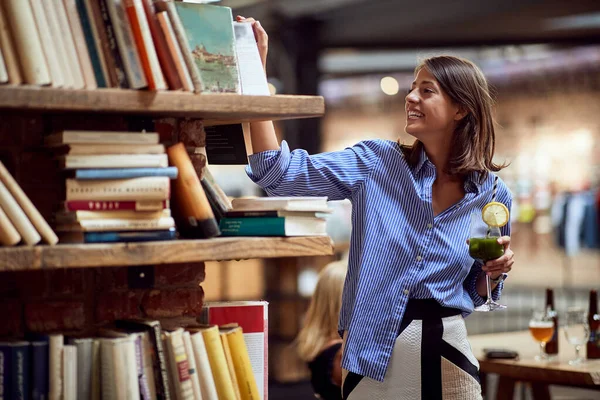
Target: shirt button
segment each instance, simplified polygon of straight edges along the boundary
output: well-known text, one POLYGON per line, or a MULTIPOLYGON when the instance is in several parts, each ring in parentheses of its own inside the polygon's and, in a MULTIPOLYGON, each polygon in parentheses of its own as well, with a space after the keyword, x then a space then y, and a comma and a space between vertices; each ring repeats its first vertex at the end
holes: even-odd
POLYGON ((402 292, 406 295, 410 294, 409 293, 409 290, 407 289, 406 289, 402 292))
POLYGON ((427 223, 427 228, 430 229, 434 226, 430 223, 428 225, 427 223))
POLYGON ((416 257, 416 260, 420 262, 422 259, 422 258, 420 255, 416 257))

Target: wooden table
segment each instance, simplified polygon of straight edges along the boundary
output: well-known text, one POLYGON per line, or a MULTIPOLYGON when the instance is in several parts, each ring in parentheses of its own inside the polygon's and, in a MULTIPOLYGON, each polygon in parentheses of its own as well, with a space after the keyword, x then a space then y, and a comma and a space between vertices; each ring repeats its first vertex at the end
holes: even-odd
MULTIPOLYGON (((567 361, 575 358, 574 346, 568 343, 561 331, 559 337, 559 353, 555 360, 547 362, 538 362, 534 360, 535 355, 539 354, 539 345, 534 340, 528 331, 506 333, 475 335, 469 337, 474 354, 480 363, 480 370, 483 375, 490 373, 498 374, 500 378, 496 400, 513 399, 515 384, 520 381, 530 383, 535 400, 550 399, 548 384, 578 387, 600 391, 600 360, 588 360, 582 366, 570 366, 567 361), (504 348, 514 350, 519 353, 519 360, 485 360, 483 348, 504 348)), ((585 357, 585 348, 581 352, 585 357)))

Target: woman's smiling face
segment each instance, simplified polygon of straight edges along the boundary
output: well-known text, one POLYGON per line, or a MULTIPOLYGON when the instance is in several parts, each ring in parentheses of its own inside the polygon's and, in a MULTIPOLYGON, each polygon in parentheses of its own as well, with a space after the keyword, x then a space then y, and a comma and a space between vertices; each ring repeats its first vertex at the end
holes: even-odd
POLYGON ((438 82, 426 68, 421 68, 416 75, 410 91, 406 97, 405 112, 406 110, 406 124, 405 131, 425 143, 432 139, 445 137, 453 133, 457 123, 464 115, 460 109, 442 89, 438 82))

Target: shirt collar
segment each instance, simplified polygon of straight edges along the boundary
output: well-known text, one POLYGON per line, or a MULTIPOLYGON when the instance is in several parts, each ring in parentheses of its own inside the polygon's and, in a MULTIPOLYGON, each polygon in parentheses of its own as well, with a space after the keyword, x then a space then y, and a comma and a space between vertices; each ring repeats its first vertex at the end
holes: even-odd
MULTIPOLYGON (((480 179, 480 173, 476 171, 471 171, 467 176, 465 180, 464 187, 466 193, 472 193, 479 194, 481 188, 480 179)), ((423 167, 428 164, 433 168, 435 168, 429 159, 424 149, 425 148, 421 148, 418 161, 414 169, 415 176, 419 174, 423 167)))

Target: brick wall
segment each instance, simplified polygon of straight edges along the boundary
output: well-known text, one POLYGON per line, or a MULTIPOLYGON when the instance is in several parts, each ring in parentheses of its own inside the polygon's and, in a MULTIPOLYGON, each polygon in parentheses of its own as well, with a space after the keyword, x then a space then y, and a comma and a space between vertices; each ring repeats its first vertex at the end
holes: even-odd
MULTIPOLYGON (((4 321, 0 326, 0 336, 20 336, 27 331, 40 332, 62 331, 71 333, 91 331, 95 325, 119 318, 148 317, 153 318, 167 318, 197 315, 201 310, 204 294, 201 284, 205 278, 205 265, 200 263, 149 266, 145 273, 154 275, 154 286, 142 289, 132 288, 128 282, 128 268, 123 267, 68 269, 0 272, 0 315, 4 321)), ((192 124, 172 119, 155 120, 139 117, 126 117, 100 114, 84 115, 79 114, 43 115, 2 111, 0 115, 0 158, 47 220, 51 220, 52 215, 64 197, 64 178, 51 154, 43 146, 43 136, 56 130, 64 129, 158 131, 161 135, 161 141, 167 145, 175 141, 177 137, 203 144, 204 134, 201 124, 192 124), (181 129, 187 129, 186 133, 180 135, 181 129)))

